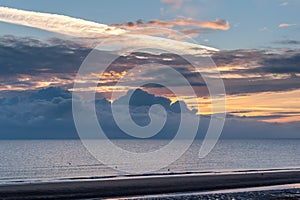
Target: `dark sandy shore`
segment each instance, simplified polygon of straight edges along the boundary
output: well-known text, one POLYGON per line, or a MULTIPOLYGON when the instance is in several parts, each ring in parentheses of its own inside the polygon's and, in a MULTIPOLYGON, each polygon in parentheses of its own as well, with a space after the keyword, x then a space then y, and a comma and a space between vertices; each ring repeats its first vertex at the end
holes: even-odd
POLYGON ((300 198, 300 188, 293 188, 291 189, 269 190, 256 191, 238 192, 221 193, 219 192, 207 194, 190 194, 172 195, 168 195, 157 197, 147 197, 125 198, 121 200, 162 200, 160 199, 169 200, 299 200, 300 198))
POLYGON ((206 191, 224 189, 277 185, 295 183, 300 183, 300 171, 269 171, 267 172, 255 172, 228 174, 210 174, 202 175, 198 174, 180 175, 153 176, 145 177, 117 178, 88 181, 75 181, 44 183, 39 183, 12 185, 0 186, 0 199, 39 199, 43 198, 52 199, 63 198, 68 199, 89 198, 112 197, 121 197, 139 195, 161 194, 166 193, 185 192, 206 191))

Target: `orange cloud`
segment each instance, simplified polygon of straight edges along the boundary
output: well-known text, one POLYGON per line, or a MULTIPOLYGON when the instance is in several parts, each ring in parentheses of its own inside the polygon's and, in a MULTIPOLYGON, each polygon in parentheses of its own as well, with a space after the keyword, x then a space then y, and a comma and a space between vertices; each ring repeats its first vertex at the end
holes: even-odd
MULTIPOLYGON (((250 120, 266 122, 271 123, 277 123, 300 122, 300 117, 299 98, 300 90, 299 89, 295 90, 278 92, 262 92, 244 95, 226 95, 226 111, 228 114, 232 114, 237 117, 242 117, 246 120, 250 120), (269 100, 272 99, 272 101, 269 100)), ((210 98, 200 97, 197 101, 201 103, 198 106, 200 114, 212 114, 212 106, 210 98)), ((198 107, 196 102, 192 108, 198 107)))
POLYGON ((217 30, 227 30, 231 27, 230 26, 228 21, 223 19, 219 19, 203 21, 197 20, 190 18, 186 18, 188 19, 175 19, 170 21, 154 20, 144 23, 140 20, 139 20, 135 22, 128 22, 121 24, 112 24, 112 26, 115 26, 124 28, 128 29, 132 28, 149 26, 152 27, 165 27, 184 26, 192 26, 200 28, 204 28, 217 30))
POLYGON ((296 24, 292 24, 282 23, 277 26, 280 28, 285 27, 296 26, 296 24))
MULTIPOLYGON (((230 29, 230 25, 228 21, 223 19, 207 20, 205 21, 197 20, 190 18, 186 18, 188 19, 176 19, 168 21, 158 20, 152 20, 145 23, 140 20, 139 20, 135 22, 128 22, 120 24, 111 24, 111 26, 132 30, 143 27, 147 27, 168 28, 172 28, 176 26, 178 28, 182 28, 182 32, 191 37, 195 37, 199 35, 200 33, 207 32, 207 30, 225 30, 223 31, 230 29)), ((159 35, 165 34, 164 29, 160 29, 154 32, 159 32, 159 35)), ((148 31, 147 33, 143 33, 145 34, 149 34, 148 31)))
POLYGON ((174 26, 174 24, 170 23, 160 20, 153 20, 151 21, 150 21, 146 24, 151 27, 153 26, 154 27, 163 27, 170 28, 174 26))
POLYGON ((300 95, 300 90, 299 89, 295 90, 276 92, 264 92, 256 93, 245 95, 227 95, 226 103, 227 105, 227 111, 228 113, 236 111, 240 112, 240 116, 252 117, 255 116, 259 117, 260 116, 271 116, 275 113, 294 113, 292 114, 286 114, 282 117, 278 116, 278 118, 268 119, 263 119, 260 121, 271 122, 276 122, 281 123, 285 122, 300 121, 300 113, 299 102, 300 98, 299 93, 300 95))
POLYGON ((229 23, 227 20, 221 19, 212 20, 204 21, 195 20, 191 18, 187 18, 189 19, 184 19, 172 20, 171 24, 182 26, 193 26, 203 28, 213 29, 216 30, 216 29, 223 30, 228 30, 230 27, 229 23))

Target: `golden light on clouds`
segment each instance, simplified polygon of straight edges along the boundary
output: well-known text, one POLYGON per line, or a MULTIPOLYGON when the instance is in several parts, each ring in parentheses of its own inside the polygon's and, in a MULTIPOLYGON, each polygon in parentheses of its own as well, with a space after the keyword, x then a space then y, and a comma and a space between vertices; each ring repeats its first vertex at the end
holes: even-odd
MULTIPOLYGON (((230 114, 232 113, 239 117, 253 118, 257 120, 266 122, 275 123, 273 122, 281 123, 285 123, 289 122, 300 121, 300 89, 296 90, 277 92, 269 92, 251 93, 244 95, 227 95, 226 100, 226 112, 230 114)), ((198 102, 192 99, 188 104, 190 108, 198 108, 198 114, 207 115, 212 114, 212 109, 211 98, 203 97, 199 97, 198 102)), ((179 98, 173 98, 172 96, 173 102, 179 98)))
POLYGON ((227 112, 239 112, 238 116, 247 116, 251 117, 255 116, 259 117, 260 116, 266 116, 279 115, 281 114, 286 116, 284 117, 280 117, 273 119, 265 119, 261 121, 270 122, 285 122, 300 121, 300 89, 296 90, 277 92, 264 92, 249 94, 243 96, 237 95, 227 96, 227 112))

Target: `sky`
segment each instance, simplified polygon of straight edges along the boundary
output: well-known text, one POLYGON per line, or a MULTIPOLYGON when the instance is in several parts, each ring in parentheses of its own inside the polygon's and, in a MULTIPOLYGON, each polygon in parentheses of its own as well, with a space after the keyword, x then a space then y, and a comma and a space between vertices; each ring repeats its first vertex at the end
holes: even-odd
MULTIPOLYGON (((279 1, 275 0, 253 1, 192 0, 116 1, 76 1, 38 1, 30 0, 24 1, 0 0, 0 108, 1 129, 0 138, 52 137, 73 138, 75 130, 71 113, 71 97, 75 76, 81 64, 94 47, 104 41, 126 33, 135 33, 140 39, 123 41, 124 45, 145 43, 153 41, 162 48, 170 45, 178 51, 182 51, 197 59, 200 52, 210 55, 216 66, 224 83, 226 91, 226 107, 227 117, 223 135, 230 137, 249 137, 300 138, 299 130, 300 124, 300 36, 299 12, 300 2, 296 0, 279 1), (170 32, 170 29, 180 33, 170 32)), ((202 116, 205 120, 208 116, 214 113, 205 80, 190 68, 189 64, 181 57, 171 53, 161 52, 138 52, 119 56, 104 74, 89 74, 86 78, 93 80, 100 77, 102 81, 97 89, 97 99, 105 98, 105 105, 98 103, 108 121, 111 114, 107 106, 114 100, 110 95, 119 79, 130 75, 130 70, 147 63, 149 66, 133 74, 135 83, 150 79, 155 81, 166 79, 168 83, 182 91, 186 90, 178 80, 167 77, 166 72, 153 63, 172 66, 188 80, 198 95, 196 99, 183 94, 177 97, 165 88, 156 86, 142 87, 143 92, 140 98, 142 102, 152 94, 162 98, 168 112, 173 113, 174 121, 167 122, 170 129, 174 128, 177 114, 172 107, 178 101, 183 101, 190 118, 202 116), (160 73, 150 71, 154 69, 160 73)), ((148 119, 146 113, 148 104, 142 104, 142 121, 137 123, 145 124, 148 119)), ((131 87, 127 86, 116 89, 124 96, 131 87)), ((111 124, 106 128, 113 133, 118 132, 115 124, 111 124)), ((173 132, 167 127, 165 132, 173 132)), ((133 117, 140 114, 133 112, 133 117)))
MULTIPOLYGON (((228 21, 231 27, 225 31, 211 31, 201 34, 196 38, 199 43, 222 49, 237 49, 254 48, 281 47, 284 45, 279 43, 287 40, 299 40, 299 15, 298 13, 300 2, 296 0, 286 1, 273 0, 231 1, 218 0, 210 1, 201 0, 197 1, 193 0, 167 0, 163 1, 155 0, 146 3, 138 0, 122 1, 96 1, 88 0, 84 4, 77 0, 70 2, 62 2, 58 0, 40 2, 36 0, 29 0, 24 2, 7 0, 0 0, 1 6, 34 11, 60 14, 93 21, 104 24, 116 24, 130 22, 135 22, 139 20, 146 22, 154 20, 160 20, 167 21, 181 18, 186 19, 191 18, 199 21, 221 19, 228 21)), ((5 34, 30 35, 45 37, 54 35, 37 30, 1 23, 0 31, 5 34)))

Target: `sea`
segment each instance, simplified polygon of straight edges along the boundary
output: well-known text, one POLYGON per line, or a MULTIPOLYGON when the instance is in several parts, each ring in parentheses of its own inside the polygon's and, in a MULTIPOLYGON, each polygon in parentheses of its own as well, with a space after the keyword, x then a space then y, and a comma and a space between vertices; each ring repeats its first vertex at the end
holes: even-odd
MULTIPOLYGON (((107 167, 95 158, 90 153, 79 140, 0 140, 0 185, 24 183, 65 181, 84 180, 88 180, 102 178, 121 177, 132 176, 132 175, 114 168, 107 167)), ((188 150, 178 159, 168 166, 153 172, 145 174, 135 174, 134 176, 177 174, 194 173, 232 173, 244 171, 269 170, 287 170, 300 168, 300 139, 250 139, 246 140, 230 139, 224 139, 219 141, 210 153, 205 158, 199 158, 198 153, 202 143, 202 140, 195 140, 188 150)), ((113 142, 122 148, 129 149, 133 147, 138 152, 146 152, 150 149, 160 148, 168 143, 164 140, 115 140, 113 142)), ((120 162, 129 166, 133 163, 126 163, 126 158, 120 157, 120 162)), ((158 163, 165 158, 159 156, 156 161, 158 163)))

